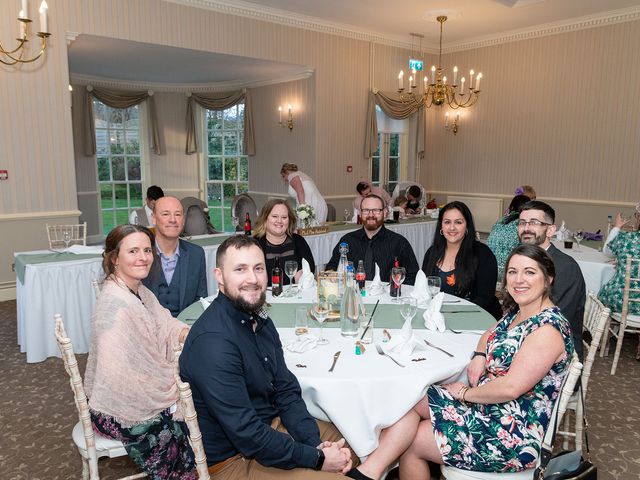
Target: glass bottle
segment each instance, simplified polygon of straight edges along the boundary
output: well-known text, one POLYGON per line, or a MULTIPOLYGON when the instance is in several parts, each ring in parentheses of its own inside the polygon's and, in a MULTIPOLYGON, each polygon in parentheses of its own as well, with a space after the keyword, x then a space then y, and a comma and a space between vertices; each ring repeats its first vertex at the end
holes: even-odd
POLYGON ((280 261, 278 256, 275 259, 274 267, 271 272, 271 276, 272 294, 275 297, 282 295, 282 271, 280 267, 280 261))
POLYGON ((347 242, 341 242, 339 246, 340 257, 339 262, 337 267, 338 281, 338 297, 341 298, 344 292, 346 283, 346 274, 348 262, 347 254, 349 250, 347 242))
POLYGON ((341 335, 351 337, 357 336, 359 327, 359 320, 362 309, 362 301, 357 288, 352 267, 348 265, 346 276, 346 284, 344 293, 342 299, 340 313, 340 321, 341 335))
POLYGON ((251 221, 250 217, 249 212, 246 212, 245 217, 244 227, 244 231, 245 235, 251 235, 252 231, 251 221))
POLYGON ((366 274, 363 260, 359 260, 358 265, 355 276, 358 287, 362 295, 363 294, 364 295, 365 284, 366 280, 366 274))

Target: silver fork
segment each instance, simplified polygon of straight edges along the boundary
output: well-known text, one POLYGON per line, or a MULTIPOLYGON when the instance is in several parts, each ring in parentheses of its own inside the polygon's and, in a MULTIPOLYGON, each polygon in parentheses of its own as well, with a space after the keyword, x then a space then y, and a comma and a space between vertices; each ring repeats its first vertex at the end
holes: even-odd
POLYGON ((482 335, 482 333, 471 331, 460 331, 452 329, 447 329, 450 331, 455 334, 463 334, 478 335, 482 335))
POLYGON ((404 368, 405 366, 397 361, 396 359, 389 355, 385 353, 379 344, 375 344, 376 349, 379 355, 386 356, 396 363, 399 366, 404 368))

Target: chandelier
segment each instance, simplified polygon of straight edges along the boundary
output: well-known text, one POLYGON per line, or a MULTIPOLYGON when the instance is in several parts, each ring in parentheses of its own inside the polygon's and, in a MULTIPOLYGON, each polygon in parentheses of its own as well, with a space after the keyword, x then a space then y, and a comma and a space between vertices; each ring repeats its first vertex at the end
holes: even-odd
POLYGON ((43 0, 39 8, 40 18, 40 31, 35 34, 40 38, 40 52, 33 57, 29 58, 24 58, 25 52, 29 41, 28 37, 29 25, 32 21, 28 15, 28 0, 21 0, 21 9, 18 15, 18 21, 20 32, 20 36, 16 39, 18 42, 17 46, 12 50, 6 49, 0 42, 0 63, 7 65, 14 65, 18 63, 29 63, 33 62, 42 56, 47 46, 47 39, 50 35, 47 28, 47 16, 48 6, 45 0, 43 0))
POLYGON ((470 70, 468 86, 465 90, 466 77, 462 76, 458 86, 458 66, 453 67, 453 82, 449 84, 442 68, 442 39, 443 23, 447 20, 447 16, 441 15, 435 19, 440 23, 440 36, 438 66, 431 66, 431 76, 424 75, 421 83, 418 78, 418 73, 414 68, 409 79, 408 89, 405 93, 404 84, 404 72, 400 71, 398 78, 398 91, 401 100, 404 104, 429 108, 433 105, 439 106, 446 103, 450 108, 454 109, 470 107, 476 103, 480 92, 479 87, 482 73, 475 74, 474 70, 470 70), (422 93, 420 93, 419 83, 423 84, 422 93))

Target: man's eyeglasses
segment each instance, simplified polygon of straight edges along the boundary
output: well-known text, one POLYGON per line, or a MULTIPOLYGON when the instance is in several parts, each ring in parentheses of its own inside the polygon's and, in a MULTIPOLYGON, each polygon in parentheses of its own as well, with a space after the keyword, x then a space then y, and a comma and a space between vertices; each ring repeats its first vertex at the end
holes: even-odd
POLYGON ((529 221, 523 220, 519 220, 517 224, 520 227, 524 227, 528 225, 535 227, 546 226, 552 225, 551 224, 534 219, 529 221))
POLYGON ((361 213, 366 216, 372 213, 376 215, 380 214, 384 211, 383 210, 382 208, 376 208, 370 209, 366 208, 361 210, 361 213))

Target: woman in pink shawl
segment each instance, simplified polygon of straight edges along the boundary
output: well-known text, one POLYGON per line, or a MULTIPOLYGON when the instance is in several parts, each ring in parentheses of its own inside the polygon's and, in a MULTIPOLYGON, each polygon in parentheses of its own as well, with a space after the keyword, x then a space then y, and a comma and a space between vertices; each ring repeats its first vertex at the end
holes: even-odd
POLYGON ((153 261, 154 237, 147 228, 136 225, 120 225, 112 230, 106 238, 103 266, 106 276, 92 319, 92 336, 85 377, 85 387, 89 402, 94 430, 103 435, 122 441, 130 457, 151 479, 196 479, 194 456, 188 442, 188 430, 176 405, 179 395, 174 376, 174 348, 187 337, 188 327, 173 317, 141 282, 148 274, 153 261))

